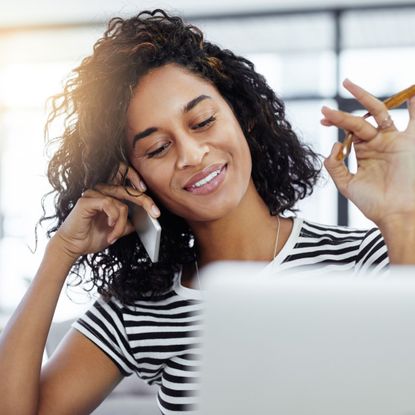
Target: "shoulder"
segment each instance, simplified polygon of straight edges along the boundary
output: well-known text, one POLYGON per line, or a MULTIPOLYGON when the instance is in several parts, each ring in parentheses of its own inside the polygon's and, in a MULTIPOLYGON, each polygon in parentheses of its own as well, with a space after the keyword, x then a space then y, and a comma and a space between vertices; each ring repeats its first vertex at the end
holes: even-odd
POLYGON ((142 299, 130 304, 125 304, 113 297, 109 298, 98 298, 85 314, 74 323, 73 327, 83 334, 102 349, 105 353, 111 357, 124 375, 134 372, 140 374, 142 367, 142 359, 153 359, 156 351, 160 348, 169 347, 171 342, 178 341, 175 337, 186 337, 187 333, 198 320, 198 316, 201 312, 201 304, 194 300, 183 298, 173 290, 156 298, 148 299, 142 299), (175 333, 171 340, 166 333, 173 329, 175 333))
POLYGON ((313 241, 317 243, 320 241, 324 243, 330 243, 334 245, 349 243, 350 246, 357 246, 360 250, 365 249, 369 249, 369 247, 377 247, 386 246, 382 235, 379 229, 375 227, 368 229, 358 229, 344 226, 319 224, 311 221, 303 221, 303 225, 300 232, 300 236, 305 240, 313 241))
POLYGON ((374 230, 366 230, 358 229, 345 226, 321 224, 307 220, 303 220, 300 232, 300 238, 317 241, 318 240, 332 241, 334 243, 340 243, 346 241, 362 241, 368 233, 374 230))
POLYGON ((173 289, 168 292, 156 297, 146 298, 144 297, 131 303, 124 303, 115 297, 113 296, 108 298, 100 297, 95 301, 85 314, 86 317, 100 316, 101 320, 112 323, 124 322, 127 316, 136 316, 138 319, 148 314, 153 315, 158 314, 162 315, 169 311, 183 307, 190 306, 196 301, 182 297, 173 289))
POLYGON ((317 264, 336 265, 346 268, 358 267, 365 263, 372 265, 376 263, 388 264, 386 245, 380 232, 377 228, 367 229, 357 229, 344 226, 322 224, 307 220, 297 219, 300 223, 297 237, 289 253, 284 262, 288 265, 293 266, 304 266, 317 264))

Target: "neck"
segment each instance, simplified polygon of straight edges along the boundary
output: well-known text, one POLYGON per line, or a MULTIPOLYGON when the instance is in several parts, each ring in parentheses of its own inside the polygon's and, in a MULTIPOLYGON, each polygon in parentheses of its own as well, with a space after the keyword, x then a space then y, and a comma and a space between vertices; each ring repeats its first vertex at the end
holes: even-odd
POLYGON ((293 222, 289 219, 280 218, 280 227, 279 242, 275 251, 275 246, 278 224, 278 218, 270 215, 268 208, 257 192, 251 180, 245 196, 234 210, 224 217, 217 220, 206 222, 195 222, 190 224, 195 236, 199 252, 199 266, 215 261, 232 260, 271 261, 274 256, 274 252, 278 253, 288 238, 293 222))

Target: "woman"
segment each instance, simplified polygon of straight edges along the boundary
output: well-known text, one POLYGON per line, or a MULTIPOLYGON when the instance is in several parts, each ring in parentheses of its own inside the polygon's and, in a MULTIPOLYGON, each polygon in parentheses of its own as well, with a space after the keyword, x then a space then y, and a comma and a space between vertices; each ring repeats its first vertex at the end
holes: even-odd
POLYGON ((324 226, 280 215, 293 210, 294 203, 310 193, 319 173, 318 156, 299 142, 285 118, 284 106, 250 62, 204 40, 199 30, 159 11, 142 13, 128 20, 113 19, 103 38, 98 41, 91 56, 85 59, 56 99, 50 120, 62 113, 66 113, 66 130, 59 140, 60 146, 49 165, 49 177, 56 193, 56 224, 50 231, 51 238, 34 281, 3 334, 0 349, 0 365, 2 376, 0 408, 1 414, 87 414, 100 403, 123 376, 134 372, 150 383, 161 384, 158 400, 162 413, 192 412, 197 401, 198 344, 200 333, 200 294, 194 281, 201 266, 217 260, 261 260, 285 269, 308 264, 359 270, 374 264, 381 269, 389 260, 394 263, 415 263, 415 166, 415 99, 409 105, 410 121, 406 131, 398 132, 381 102, 348 80, 343 85, 372 113, 379 127, 375 128, 361 118, 324 107, 322 125, 331 125, 354 132, 355 148, 359 166, 357 174, 351 176, 343 162, 336 159, 340 144, 335 145, 324 163, 340 191, 377 224, 380 230, 360 231, 324 226), (84 264, 92 267, 92 279, 102 296, 75 325, 51 360, 41 369, 42 352, 60 291, 71 268, 79 274, 84 264), (159 264, 150 261, 129 220, 126 201, 144 207, 151 216, 159 219, 163 229, 159 264))

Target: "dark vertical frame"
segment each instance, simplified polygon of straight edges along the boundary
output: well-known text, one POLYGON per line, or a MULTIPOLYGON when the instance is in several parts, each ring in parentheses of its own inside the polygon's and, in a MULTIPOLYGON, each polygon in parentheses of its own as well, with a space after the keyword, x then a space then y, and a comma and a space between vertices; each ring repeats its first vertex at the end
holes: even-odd
MULTIPOLYGON (((336 91, 335 100, 339 109, 345 111, 343 104, 343 100, 340 95, 339 86, 341 81, 340 76, 340 57, 342 46, 342 37, 341 26, 342 10, 337 10, 333 13, 334 17, 335 36, 334 43, 336 64, 336 72, 335 76, 336 82, 336 91)), ((337 192, 337 221, 338 225, 347 226, 349 221, 348 218, 348 209, 349 203, 347 199, 339 192, 337 192)), ((343 131, 339 129, 337 132, 337 137, 338 141, 342 140, 344 135, 343 131)), ((347 163, 347 159, 345 162, 347 163)))

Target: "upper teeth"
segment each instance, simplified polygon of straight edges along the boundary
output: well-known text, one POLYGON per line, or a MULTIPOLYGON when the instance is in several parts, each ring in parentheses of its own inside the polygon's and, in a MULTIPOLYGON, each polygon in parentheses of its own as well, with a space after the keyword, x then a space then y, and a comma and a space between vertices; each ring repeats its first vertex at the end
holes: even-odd
POLYGON ((194 186, 191 187, 200 187, 212 180, 215 177, 220 173, 221 169, 219 169, 214 171, 204 178, 192 185, 194 186))

